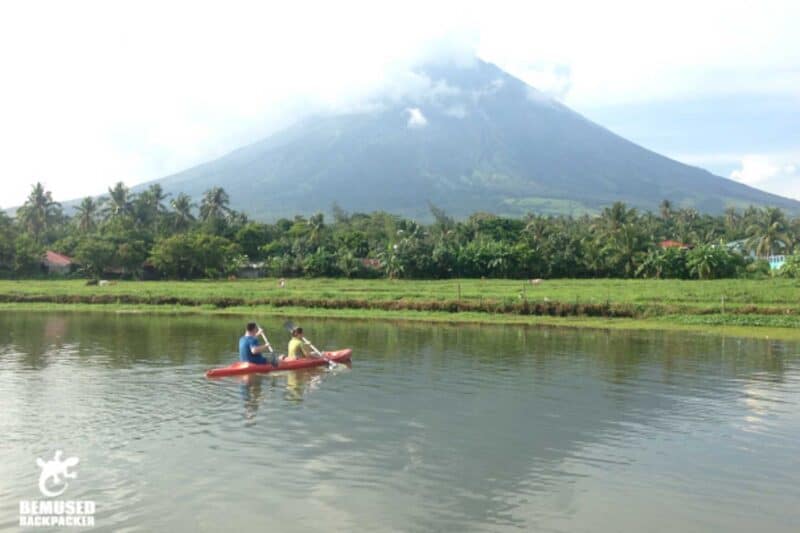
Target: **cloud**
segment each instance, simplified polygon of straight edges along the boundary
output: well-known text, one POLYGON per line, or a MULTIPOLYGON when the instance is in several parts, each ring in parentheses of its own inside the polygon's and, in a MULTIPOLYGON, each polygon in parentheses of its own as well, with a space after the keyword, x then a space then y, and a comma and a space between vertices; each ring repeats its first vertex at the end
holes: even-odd
POLYGON ((731 179, 750 185, 756 185, 776 176, 782 170, 770 161, 767 157, 756 155, 747 155, 742 158, 741 167, 730 174, 731 179))
POLYGON ((800 199, 800 165, 796 162, 800 160, 800 153, 789 153, 785 154, 750 154, 742 156, 738 167, 730 173, 730 178, 745 184, 763 189, 784 196, 800 199))
POLYGON ((521 79, 538 91, 531 96, 533 100, 538 101, 542 93, 548 97, 561 101, 567 97, 572 85, 571 74, 571 70, 568 65, 560 64, 553 64, 540 63, 536 64, 532 64, 529 68, 518 74, 521 79))
POLYGON ((485 97, 491 96, 499 92, 505 85, 505 80, 501 78, 498 78, 493 80, 485 86, 478 89, 472 90, 470 94, 474 102, 476 102, 485 97))
POLYGON ((466 108, 462 105, 454 105, 449 107, 444 110, 445 115, 455 118, 462 119, 466 117, 467 113, 466 108))
MULTIPOLYGON (((350 0, 335 2, 258 3, 230 0, 222 10, 215 3, 87 0, 80 2, 0 2, 0 59, 5 77, 15 83, 0 84, 0 137, 4 206, 21 203, 35 180, 45 181, 59 200, 100 192, 121 178, 130 185, 163 176, 216 157, 272 133, 313 113, 373 109, 380 94, 400 101, 407 95, 431 95, 443 111, 454 107, 454 88, 435 84, 412 68, 421 62, 449 61, 467 67, 476 55, 494 63, 581 112, 612 102, 650 102, 697 94, 712 95, 749 91, 796 95, 800 80, 800 34, 796 31, 800 2, 748 3, 677 1, 658 5, 624 0, 581 4, 578 18, 575 3, 542 3, 410 0, 391 5, 350 0), (192 24, 185 24, 186 13, 192 13, 192 24)), ((729 149, 697 145, 697 151, 729 149)))
POLYGON ((407 123, 407 127, 411 129, 421 128, 427 126, 428 122, 426 118, 422 112, 419 108, 409 108, 405 110, 409 113, 409 118, 407 123))

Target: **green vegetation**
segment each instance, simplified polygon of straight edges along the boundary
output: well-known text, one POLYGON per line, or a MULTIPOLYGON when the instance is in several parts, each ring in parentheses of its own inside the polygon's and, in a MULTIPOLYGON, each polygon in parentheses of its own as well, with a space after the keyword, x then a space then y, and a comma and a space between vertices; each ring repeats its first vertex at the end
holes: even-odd
POLYGON ((800 281, 790 279, 689 281, 685 280, 546 280, 537 285, 517 280, 356 280, 321 278, 288 279, 282 288, 280 280, 271 278, 260 280, 166 282, 121 281, 105 286, 88 285, 83 280, 52 280, 0 281, 0 309, 52 309, 55 302, 57 308, 153 312, 261 314, 440 321, 449 322, 492 322, 631 329, 673 329, 780 338, 800 339, 800 281))
POLYGON ((155 300, 165 298, 184 298, 206 303, 227 299, 252 304, 271 299, 301 301, 313 299, 336 301, 357 300, 367 302, 462 302, 467 303, 520 301, 623 305, 647 308, 664 307, 700 314, 720 311, 724 299, 725 310, 729 312, 739 309, 763 310, 773 308, 784 312, 800 314, 800 281, 791 279, 693 281, 689 280, 630 280, 612 279, 590 280, 544 280, 538 286, 522 280, 491 280, 469 279, 435 280, 357 280, 322 278, 303 278, 287 279, 282 289, 277 278, 254 280, 219 281, 205 280, 177 282, 163 281, 119 281, 107 286, 87 285, 85 280, 0 280, 0 298, 7 302, 16 297, 78 298, 126 297, 155 300))
MULTIPOLYGON (((752 257, 773 254, 791 254, 800 249, 800 219, 790 219, 776 208, 729 209, 723 216, 702 215, 693 209, 674 210, 666 200, 658 213, 642 213, 619 202, 597 214, 577 217, 532 215, 512 219, 478 212, 458 222, 433 205, 429 206, 434 222, 426 225, 383 212, 350 214, 335 206, 333 221, 326 221, 322 214, 279 220, 272 224, 256 222, 230 208, 228 194, 219 186, 206 191, 198 207, 183 193, 170 200, 157 184, 135 195, 119 182, 99 201, 86 197, 70 217, 39 183, 13 219, 0 212, 0 278, 41 276, 40 258, 46 249, 74 257, 80 268, 73 276, 133 279, 185 279, 229 277, 242 273, 245 266, 250 274, 295 277, 378 278, 403 279, 496 278, 515 279, 552 278, 675 278, 680 279, 769 278, 769 265, 752 257)), ((796 277, 800 260, 791 257, 781 275, 796 277)))

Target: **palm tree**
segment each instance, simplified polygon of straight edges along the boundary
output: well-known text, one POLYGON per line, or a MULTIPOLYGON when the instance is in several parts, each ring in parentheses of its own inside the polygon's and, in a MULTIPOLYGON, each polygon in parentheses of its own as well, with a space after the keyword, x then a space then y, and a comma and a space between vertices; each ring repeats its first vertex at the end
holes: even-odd
POLYGON ((152 184, 146 191, 149 203, 154 209, 157 214, 164 214, 167 210, 164 204, 164 202, 170 195, 164 192, 160 184, 152 184))
POLYGON ((324 215, 321 213, 317 213, 309 218, 308 222, 309 232, 309 241, 315 246, 319 245, 321 238, 322 233, 325 228, 324 219, 324 215))
POLYGON ((547 218, 541 215, 529 216, 525 227, 523 230, 523 234, 527 236, 534 242, 540 242, 544 240, 549 232, 551 224, 547 218))
POLYGON ((205 222, 213 220, 221 220, 231 213, 229 206, 229 196, 222 187, 214 187, 204 193, 200 207, 200 218, 205 222))
POLYGON ((166 199, 168 195, 164 193, 162 187, 158 184, 153 184, 138 196, 133 203, 133 209, 136 223, 144 227, 155 228, 166 213, 166 208, 163 203, 166 199))
POLYGON ((664 199, 659 206, 661 218, 665 220, 670 220, 672 213, 672 204, 670 200, 664 199))
POLYGON ((10 269, 13 265, 15 253, 15 243, 16 233, 13 222, 9 216, 0 208, 0 269, 10 269))
POLYGON ((100 202, 95 201, 92 197, 86 197, 76 209, 76 214, 75 219, 77 224, 78 230, 84 233, 88 233, 94 231, 96 228, 96 222, 100 206, 100 202))
POLYGON ((102 212, 106 218, 115 219, 131 214, 132 210, 132 200, 129 189, 125 186, 123 182, 118 182, 114 187, 108 189, 109 197, 105 207, 102 212))
POLYGON ((796 217, 790 221, 789 225, 790 229, 790 233, 793 237, 792 248, 793 253, 797 253, 798 247, 800 244, 800 218, 796 217))
POLYGON ((188 229, 195 220, 195 218, 192 211, 195 206, 190 197, 186 193, 181 193, 171 202, 171 206, 174 211, 173 217, 175 230, 180 232, 188 229))
POLYGON ((636 219, 637 213, 635 208, 627 208, 626 204, 622 202, 616 202, 610 207, 605 208, 599 217, 595 219, 592 228, 600 238, 609 238, 615 234, 626 224, 631 222, 636 219))
POLYGON ((771 207, 761 210, 746 230, 747 237, 746 247, 751 250, 759 257, 765 257, 777 252, 787 251, 791 248, 792 242, 787 221, 784 213, 780 209, 771 207))
POLYGON ((40 243, 43 236, 54 224, 61 215, 61 208, 59 203, 54 201, 50 191, 45 191, 43 185, 38 181, 33 187, 31 192, 23 205, 19 210, 17 214, 17 218, 22 225, 33 237, 36 242, 40 243))
POLYGON ((727 231, 730 238, 735 238, 738 231, 740 227, 740 223, 742 218, 738 211, 735 207, 727 207, 724 213, 725 224, 725 228, 727 231))
POLYGON ((624 224, 612 237, 603 248, 604 255, 609 258, 611 265, 618 265, 622 267, 624 273, 627 277, 631 277, 635 274, 637 264, 641 261, 644 256, 647 245, 647 240, 641 230, 640 224, 633 221, 624 224))

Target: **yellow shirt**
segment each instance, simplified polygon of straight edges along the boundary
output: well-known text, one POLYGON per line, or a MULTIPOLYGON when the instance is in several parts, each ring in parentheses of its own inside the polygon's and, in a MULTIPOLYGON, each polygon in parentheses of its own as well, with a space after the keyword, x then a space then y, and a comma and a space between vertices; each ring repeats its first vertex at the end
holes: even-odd
POLYGON ((287 352, 287 360, 295 360, 299 358, 307 357, 309 355, 309 351, 301 339, 293 338, 289 342, 287 352))

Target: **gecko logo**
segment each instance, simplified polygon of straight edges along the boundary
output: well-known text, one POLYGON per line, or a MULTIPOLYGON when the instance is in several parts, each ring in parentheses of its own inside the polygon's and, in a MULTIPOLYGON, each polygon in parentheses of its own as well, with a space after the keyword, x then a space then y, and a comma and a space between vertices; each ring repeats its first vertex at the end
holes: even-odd
POLYGON ((41 470, 39 477, 38 488, 42 495, 49 499, 37 500, 19 500, 19 526, 24 528, 31 527, 93 527, 95 523, 94 518, 96 507, 94 500, 67 500, 53 499, 64 493, 70 484, 68 480, 77 479, 77 473, 71 469, 79 463, 78 457, 62 458, 63 450, 57 450, 54 454, 53 459, 46 461, 41 458, 36 458, 36 463, 41 470))
POLYGON ((63 451, 57 449, 52 460, 46 462, 40 458, 35 461, 41 470, 38 486, 41 493, 46 497, 56 497, 64 493, 68 486, 68 479, 75 479, 77 476, 76 472, 71 472, 69 469, 79 463, 78 457, 72 457, 62 460, 63 451))

